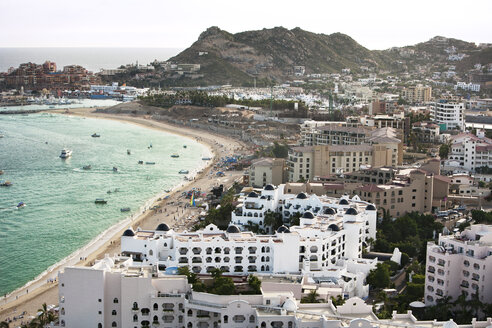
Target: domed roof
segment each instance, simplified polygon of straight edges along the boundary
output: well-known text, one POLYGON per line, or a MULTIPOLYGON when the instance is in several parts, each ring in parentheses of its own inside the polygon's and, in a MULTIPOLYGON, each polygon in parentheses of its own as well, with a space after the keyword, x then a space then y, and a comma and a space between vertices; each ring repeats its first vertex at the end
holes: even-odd
POLYGON ((266 199, 266 196, 261 196, 260 199, 266 199))
POLYGON ((327 227, 333 231, 340 231, 339 227, 335 224, 331 224, 327 227))
POLYGON ((348 208, 345 213, 345 214, 350 215, 357 215, 357 210, 353 208, 348 208))
POLYGON ((306 199, 307 197, 308 196, 304 193, 303 192, 299 193, 296 197, 298 199, 306 199))
POLYGON ((368 206, 367 204, 366 210, 370 210, 375 211, 376 209, 374 205, 370 204, 368 206))
POLYGON ((273 185, 269 184, 267 184, 264 188, 264 190, 268 190, 271 191, 275 189, 273 185))
POLYGON ((277 230, 277 233, 290 233, 290 232, 289 228, 284 225, 280 226, 277 230))
POLYGON ((283 305, 282 306, 283 309, 287 311, 293 312, 297 310, 297 305, 293 299, 287 298, 283 305))
POLYGON ((302 218, 307 219, 314 219, 314 216, 312 212, 308 211, 306 211, 302 216, 302 218))
POLYGON ((162 223, 158 225, 156 229, 156 231, 169 231, 170 229, 168 225, 164 223, 162 223))
POLYGON ((324 209, 323 214, 328 215, 333 215, 335 214, 335 210, 333 209, 334 208, 328 207, 324 209))
POLYGON ((130 228, 126 230, 125 231, 122 236, 129 237, 133 237, 135 235, 134 231, 130 228))
POLYGON ((347 205, 350 203, 346 200, 348 199, 340 199, 339 204, 340 205, 347 205))
POLYGON ((226 232, 229 233, 240 233, 240 229, 235 225, 231 225, 227 228, 226 232))
POLYGON ((248 197, 250 197, 257 198, 258 196, 259 195, 254 192, 250 192, 248 195, 248 197))

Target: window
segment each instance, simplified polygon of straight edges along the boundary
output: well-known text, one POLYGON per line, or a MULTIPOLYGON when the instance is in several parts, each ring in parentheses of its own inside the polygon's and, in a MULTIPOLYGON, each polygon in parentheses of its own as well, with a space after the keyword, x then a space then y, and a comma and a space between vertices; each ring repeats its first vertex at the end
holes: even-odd
POLYGON ((117 324, 114 320, 112 323, 112 327, 117 327, 117 324))
POLYGON ((117 304, 119 302, 118 299, 119 298, 114 298, 113 303, 117 304))
POLYGON ((116 310, 112 310, 112 315, 115 316, 117 315, 117 311, 116 310))

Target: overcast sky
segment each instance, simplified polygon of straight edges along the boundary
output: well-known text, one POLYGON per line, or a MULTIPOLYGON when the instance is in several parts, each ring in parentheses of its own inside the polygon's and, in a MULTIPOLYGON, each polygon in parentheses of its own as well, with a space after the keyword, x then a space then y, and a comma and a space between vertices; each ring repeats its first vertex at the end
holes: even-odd
POLYGON ((172 0, 0 0, 0 47, 82 47, 86 46, 117 47, 150 47, 185 48, 192 44, 205 29, 213 25, 233 33, 250 30, 283 26, 290 29, 296 27, 318 33, 330 34, 336 32, 346 33, 368 49, 384 49, 394 46, 409 45, 424 41, 438 35, 476 42, 492 42, 492 0, 462 1, 409 0, 405 1, 351 0, 334 1, 286 0, 279 1, 257 0, 240 1, 228 0, 204 0, 198 1, 172 0))

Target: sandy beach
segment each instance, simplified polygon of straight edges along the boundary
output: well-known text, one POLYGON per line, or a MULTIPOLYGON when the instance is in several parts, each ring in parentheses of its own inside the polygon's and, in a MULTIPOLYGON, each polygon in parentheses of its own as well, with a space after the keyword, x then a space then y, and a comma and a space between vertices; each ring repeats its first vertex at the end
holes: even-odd
POLYGON ((22 319, 18 319, 11 324, 15 327, 20 326, 22 322, 28 322, 28 317, 36 315, 37 311, 43 303, 58 305, 58 291, 56 279, 58 272, 67 266, 86 266, 103 257, 107 254, 112 255, 120 253, 120 235, 131 225, 135 230, 139 227, 143 229, 154 229, 159 223, 164 222, 176 230, 187 230, 194 224, 201 209, 186 206, 190 202, 181 195, 182 191, 196 188, 204 192, 209 192, 213 186, 223 185, 227 188, 242 176, 242 172, 234 172, 228 171, 224 177, 216 177, 212 167, 220 158, 230 155, 247 148, 242 142, 206 131, 179 127, 144 117, 95 113, 93 108, 80 108, 70 110, 69 114, 63 110, 54 110, 50 112, 68 115, 74 115, 95 118, 117 120, 179 135, 198 141, 208 147, 213 155, 214 160, 209 162, 207 166, 198 173, 192 181, 184 181, 168 193, 163 192, 145 204, 147 208, 157 205, 161 207, 156 210, 147 209, 140 215, 129 218, 108 229, 86 245, 50 268, 35 280, 0 299, 0 321, 20 315, 25 312, 22 319))

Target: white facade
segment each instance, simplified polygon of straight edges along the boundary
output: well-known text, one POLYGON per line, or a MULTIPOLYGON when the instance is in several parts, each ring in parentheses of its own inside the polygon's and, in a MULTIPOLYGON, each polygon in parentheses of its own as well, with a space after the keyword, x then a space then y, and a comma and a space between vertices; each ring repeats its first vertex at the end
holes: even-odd
POLYGON ((430 115, 432 120, 440 124, 446 124, 446 129, 457 129, 464 130, 464 110, 465 108, 464 103, 449 102, 449 101, 442 100, 431 105, 430 115))
POLYGON ((474 172, 477 168, 485 166, 492 167, 492 140, 484 136, 482 132, 479 137, 469 133, 464 133, 451 137, 451 148, 446 161, 444 161, 444 165, 448 167, 455 167, 458 169, 465 169, 474 172))
POLYGON ((457 235, 439 236, 439 244, 429 243, 427 248, 425 292, 425 303, 428 305, 434 305, 438 299, 449 296, 454 300, 463 293, 470 299, 472 295, 478 293, 480 300, 485 303, 492 303, 492 226, 479 224, 480 225, 473 225, 468 229, 457 235))
MULTIPOLYGON (((365 304, 363 300, 357 297, 350 298, 341 306, 335 307, 332 302, 304 304, 300 302, 293 290, 278 290, 267 288, 257 295, 217 295, 192 291, 191 287, 184 276, 172 276, 159 274, 150 266, 134 266, 131 259, 115 259, 105 258, 91 267, 75 267, 67 268, 59 274, 60 319, 58 327, 83 328, 91 327, 104 328, 114 327, 131 328, 137 327, 190 328, 257 328, 377 328, 425 327, 434 328, 460 328, 454 322, 418 321, 411 313, 401 314, 394 313, 391 319, 379 320, 372 310, 372 306, 365 304)), ((482 322, 473 320, 471 324, 460 326, 464 328, 484 328, 492 325, 492 318, 482 322)), ((317 287, 321 294, 324 288, 321 283, 317 287)))

